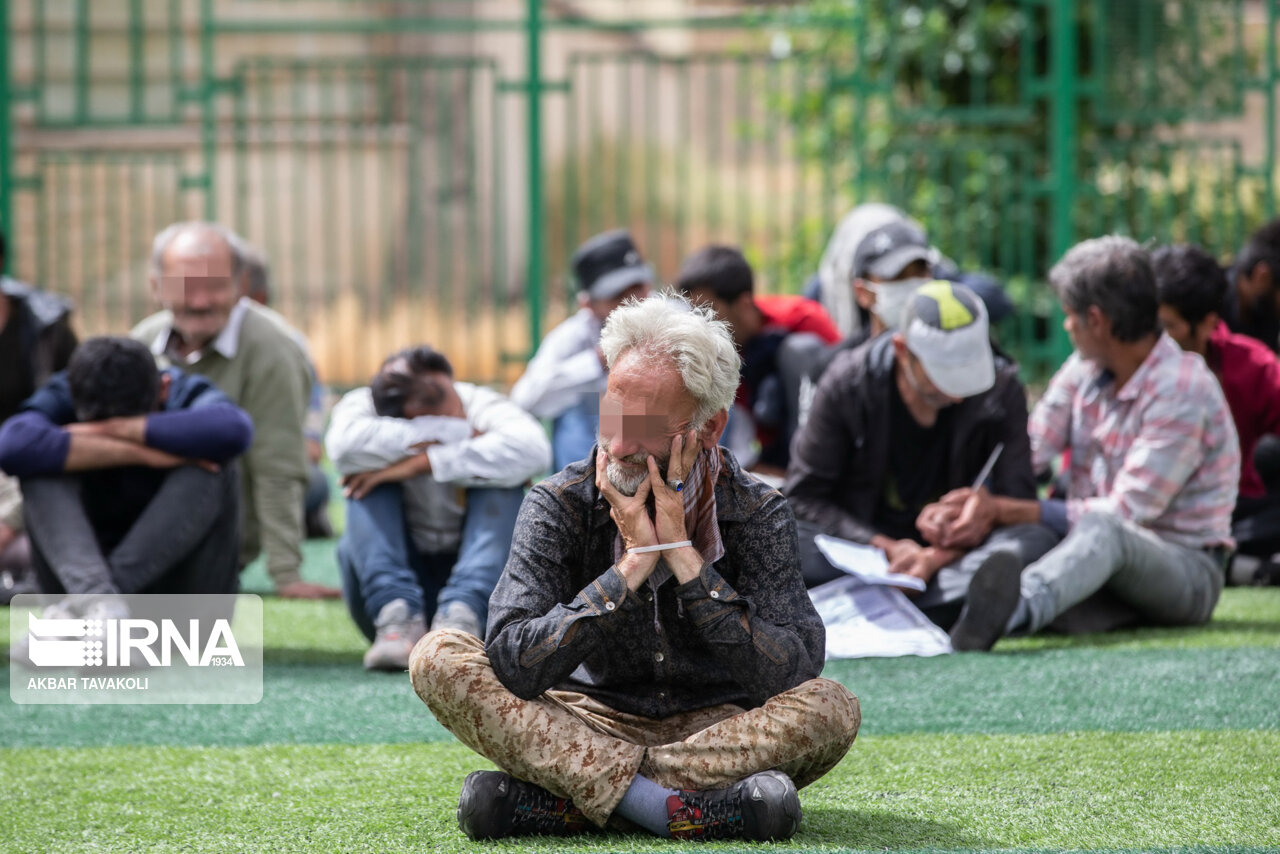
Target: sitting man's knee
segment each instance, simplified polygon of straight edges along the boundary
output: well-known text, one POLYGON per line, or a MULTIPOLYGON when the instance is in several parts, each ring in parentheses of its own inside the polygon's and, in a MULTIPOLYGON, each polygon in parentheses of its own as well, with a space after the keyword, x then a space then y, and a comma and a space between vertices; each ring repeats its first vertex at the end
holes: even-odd
POLYGON ((429 632, 418 641, 411 652, 409 660, 409 670, 414 690, 425 701, 437 692, 441 684, 457 679, 465 658, 484 654, 483 641, 469 633, 453 629, 442 629, 429 632))
POLYGON ((1124 520, 1116 514, 1105 511, 1089 511, 1081 516, 1072 529, 1072 533, 1082 536, 1103 536, 1121 531, 1125 526, 1124 520))
POLYGON ((801 685, 813 695, 811 702, 815 707, 815 712, 828 722, 833 732, 845 733, 851 743, 860 727, 861 719, 860 704, 858 698, 844 685, 831 679, 815 678, 801 685))

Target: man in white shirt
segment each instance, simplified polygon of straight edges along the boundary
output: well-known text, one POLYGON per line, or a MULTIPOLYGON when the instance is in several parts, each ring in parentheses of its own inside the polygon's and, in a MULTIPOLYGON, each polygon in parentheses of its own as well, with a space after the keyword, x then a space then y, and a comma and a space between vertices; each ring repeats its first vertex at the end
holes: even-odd
POLYGON ((595 235, 579 247, 572 259, 573 273, 579 288, 579 311, 548 333, 512 390, 510 399, 538 418, 552 419, 553 470, 558 471, 571 463, 585 458, 595 443, 598 431, 598 404, 607 382, 607 373, 599 342, 603 322, 627 298, 643 299, 650 294, 654 270, 644 262, 630 235, 623 229, 595 235))
POLYGON ((548 467, 551 450, 541 425, 526 412, 493 390, 454 380, 448 358, 426 345, 393 354, 384 364, 370 386, 347 393, 334 409, 326 441, 328 455, 343 478, 348 523, 338 548, 344 596, 356 625, 374 642, 363 659, 366 669, 404 671, 414 644, 425 633, 428 617, 432 628, 455 628, 483 637, 489 597, 505 565, 525 482, 548 467))

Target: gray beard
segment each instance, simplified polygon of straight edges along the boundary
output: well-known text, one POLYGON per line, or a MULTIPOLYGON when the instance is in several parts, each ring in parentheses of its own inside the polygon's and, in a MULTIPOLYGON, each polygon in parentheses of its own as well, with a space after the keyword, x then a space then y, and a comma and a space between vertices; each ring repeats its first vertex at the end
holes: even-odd
POLYGON ((647 471, 641 471, 633 475, 629 474, 617 463, 610 461, 606 468, 606 474, 612 486, 625 496, 634 496, 645 479, 649 476, 647 471))

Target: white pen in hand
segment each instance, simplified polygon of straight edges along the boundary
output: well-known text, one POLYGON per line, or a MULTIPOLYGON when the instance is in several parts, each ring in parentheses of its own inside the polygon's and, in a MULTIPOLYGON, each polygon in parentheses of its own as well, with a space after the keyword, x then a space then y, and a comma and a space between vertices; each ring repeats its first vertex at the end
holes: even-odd
POLYGON ((984 483, 990 475, 993 468, 1003 450, 1004 445, 1003 442, 998 442, 994 448, 973 483, 971 488, 975 490, 979 489, 984 483))

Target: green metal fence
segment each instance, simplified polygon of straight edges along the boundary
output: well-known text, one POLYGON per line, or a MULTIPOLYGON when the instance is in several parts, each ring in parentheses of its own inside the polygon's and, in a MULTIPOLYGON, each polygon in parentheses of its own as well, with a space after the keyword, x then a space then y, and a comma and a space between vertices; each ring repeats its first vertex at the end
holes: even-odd
POLYGON ((75 297, 84 331, 123 331, 148 311, 146 264, 151 236, 174 218, 211 217, 232 225, 271 259, 277 307, 310 334, 322 374, 339 385, 363 382, 384 353, 414 341, 431 340, 453 356, 463 376, 509 382, 542 333, 573 307, 566 261, 577 243, 605 227, 628 226, 665 278, 696 245, 713 240, 742 244, 767 290, 797 292, 814 269, 834 224, 857 201, 893 201, 924 222, 934 243, 964 266, 1003 278, 1022 306, 1002 334, 1032 374, 1044 374, 1066 348, 1043 281, 1048 265, 1077 239, 1113 230, 1144 239, 1197 241, 1226 254, 1274 210, 1278 0, 811 0, 806 3, 660 4, 605 1, 545 4, 532 0, 9 0, 0 23, 0 221, 10 238, 10 272, 75 297))

